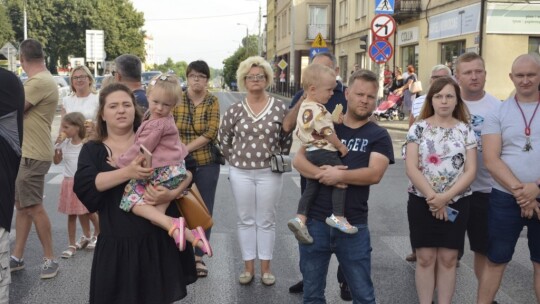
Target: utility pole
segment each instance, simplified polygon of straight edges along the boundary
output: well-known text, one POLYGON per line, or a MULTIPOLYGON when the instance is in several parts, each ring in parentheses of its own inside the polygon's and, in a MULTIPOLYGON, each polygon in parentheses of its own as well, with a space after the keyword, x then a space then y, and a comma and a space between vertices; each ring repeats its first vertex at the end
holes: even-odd
POLYGON ((24 22, 23 26, 24 30, 24 40, 28 39, 27 38, 27 11, 26 9, 27 5, 27 1, 24 1, 23 18, 23 22, 24 22))
POLYGON ((289 63, 289 67, 290 77, 289 79, 290 85, 294 85, 295 59, 295 0, 292 0, 291 3, 290 17, 291 33, 290 32, 291 38, 290 52, 289 63))

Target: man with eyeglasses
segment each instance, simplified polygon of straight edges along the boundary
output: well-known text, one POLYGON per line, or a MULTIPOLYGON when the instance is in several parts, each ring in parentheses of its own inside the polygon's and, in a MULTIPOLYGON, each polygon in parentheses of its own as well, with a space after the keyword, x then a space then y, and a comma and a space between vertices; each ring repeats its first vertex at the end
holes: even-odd
MULTIPOLYGON (((411 112, 409 118, 409 127, 412 125, 420 113, 426 98, 426 95, 422 95, 415 99, 412 104, 411 108, 411 112)), ((433 67, 431 72, 430 81, 430 86, 434 80, 441 77, 446 76, 451 76, 451 70, 445 65, 440 64, 433 67)), ((416 261, 415 255, 413 259, 409 259, 409 255, 407 259, 409 261, 416 261)))
POLYGON ((129 54, 125 54, 120 56, 115 59, 115 70, 112 71, 112 75, 115 77, 115 81, 122 83, 127 86, 131 89, 136 99, 137 104, 140 106, 144 113, 148 108, 148 102, 145 91, 142 85, 141 80, 142 66, 141 61, 137 56, 129 54))

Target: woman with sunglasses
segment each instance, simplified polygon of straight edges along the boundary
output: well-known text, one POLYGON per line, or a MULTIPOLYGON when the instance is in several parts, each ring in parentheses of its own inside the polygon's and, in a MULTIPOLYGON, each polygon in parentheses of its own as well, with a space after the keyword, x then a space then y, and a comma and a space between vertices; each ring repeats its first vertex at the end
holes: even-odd
POLYGON ((238 218, 237 228, 240 246, 244 263, 244 269, 239 277, 240 284, 249 284, 253 279, 255 271, 255 257, 259 258, 261 265, 261 279, 263 284, 268 286, 275 284, 275 278, 270 269, 275 239, 275 220, 276 208, 281 196, 283 180, 282 174, 272 172, 270 166, 270 160, 272 153, 282 152, 288 155, 292 142, 292 137, 282 131, 281 124, 287 112, 287 106, 281 101, 269 96, 266 90, 273 82, 273 72, 269 63, 259 56, 254 56, 246 59, 240 64, 236 74, 240 90, 247 91, 245 99, 230 106, 224 115, 220 129, 219 134, 224 153, 230 164, 229 180, 236 203, 238 218))
MULTIPOLYGON (((215 144, 217 137, 220 119, 220 110, 218 98, 207 90, 210 77, 210 69, 205 61, 198 60, 192 62, 188 65, 186 73, 188 86, 187 90, 183 93, 181 102, 174 108, 173 113, 181 140, 186 146, 190 156, 186 161, 187 170, 196 165, 196 169, 192 170, 193 179, 210 213, 213 213, 215 195, 220 171, 220 164, 215 161, 210 149, 211 145, 215 144)), ((204 254, 199 248, 195 248, 195 258, 198 277, 207 277, 208 269, 202 258, 204 254)), ((207 229, 206 236, 210 240, 211 229, 207 229)))
MULTIPOLYGON (((93 127, 99 105, 98 95, 95 90, 95 80, 90 71, 86 66, 77 66, 72 71, 70 77, 71 94, 62 100, 61 115, 62 121, 66 114, 74 112, 81 112, 85 119, 86 135, 85 141, 89 135, 95 131, 93 127)), ((72 223, 71 227, 72 231, 69 242, 70 244, 74 244, 76 249, 87 249, 92 250, 96 247, 97 238, 100 232, 99 221, 97 213, 90 213, 83 207, 76 211, 84 235, 75 243, 75 237, 76 223, 72 223), (90 226, 90 220, 94 228, 94 233, 91 235, 90 226)), ((65 135, 60 132, 56 141, 57 145, 61 144, 66 139, 65 135)), ((76 252, 71 246, 68 250, 71 254, 68 253, 64 256, 70 257, 76 252)))

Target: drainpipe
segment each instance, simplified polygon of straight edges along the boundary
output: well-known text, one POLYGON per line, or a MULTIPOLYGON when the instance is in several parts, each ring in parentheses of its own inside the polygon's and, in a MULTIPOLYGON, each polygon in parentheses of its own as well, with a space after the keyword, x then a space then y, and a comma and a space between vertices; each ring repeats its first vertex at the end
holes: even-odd
POLYGON ((478 44, 479 48, 478 53, 481 57, 482 55, 482 50, 484 34, 484 20, 485 16, 486 2, 485 0, 481 0, 481 10, 480 19, 479 38, 479 42, 478 44))
POLYGON ((332 0, 331 3, 331 25, 330 23, 331 29, 331 36, 332 52, 335 56, 336 55, 335 38, 335 19, 336 21, 335 14, 335 7, 336 3, 335 0, 332 0))

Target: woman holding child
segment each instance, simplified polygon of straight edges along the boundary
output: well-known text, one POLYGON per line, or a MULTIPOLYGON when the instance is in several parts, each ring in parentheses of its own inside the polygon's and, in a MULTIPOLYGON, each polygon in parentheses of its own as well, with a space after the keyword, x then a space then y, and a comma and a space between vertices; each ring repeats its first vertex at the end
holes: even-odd
POLYGON ((244 268, 239 277, 240 284, 248 284, 252 282, 255 272, 255 257, 259 258, 261 262, 261 279, 263 284, 272 286, 275 282, 275 278, 270 269, 275 239, 275 223, 276 207, 281 196, 283 180, 282 174, 272 172, 270 168, 270 158, 273 153, 281 152, 288 154, 292 142, 291 135, 282 133, 281 124, 288 108, 282 101, 275 99, 267 94, 266 90, 273 82, 273 72, 269 63, 259 56, 252 56, 240 63, 237 73, 239 89, 247 91, 246 99, 234 104, 225 112, 219 132, 224 154, 230 164, 229 180, 236 203, 238 218, 238 233, 244 268))
MULTIPOLYGON (((111 160, 115 161, 134 144, 135 133, 141 124, 141 115, 136 109, 135 98, 129 88, 121 84, 111 84, 100 91, 96 130, 96 139, 85 144, 80 154, 77 171, 75 175, 74 191, 91 213, 99 210, 100 216, 101 233, 95 251, 92 266, 89 303, 171 303, 187 296, 186 285, 193 283, 196 279, 195 265, 191 245, 184 251, 180 253, 173 239, 162 229, 143 218, 119 208, 125 186, 130 179, 148 178, 154 169, 142 167, 143 157, 139 156, 127 166, 117 169, 111 166, 111 160)), ((144 195, 145 203, 154 205, 167 204, 176 197, 180 195, 191 179, 187 178, 177 189, 169 190, 160 186, 156 188, 148 187, 144 195)), ((168 213, 175 211, 175 205, 171 204, 168 213)))
POLYGON ((451 303, 455 287, 458 250, 463 248, 471 192, 470 185, 475 178, 476 166, 476 141, 474 133, 469 124, 469 113, 460 95, 460 88, 451 77, 442 77, 433 82, 427 95, 425 104, 417 120, 411 127, 407 135, 407 144, 406 171, 410 180, 408 205, 407 209, 412 245, 416 252, 417 259, 416 272, 416 287, 420 303, 432 303, 434 288, 437 288, 438 303, 451 303))

